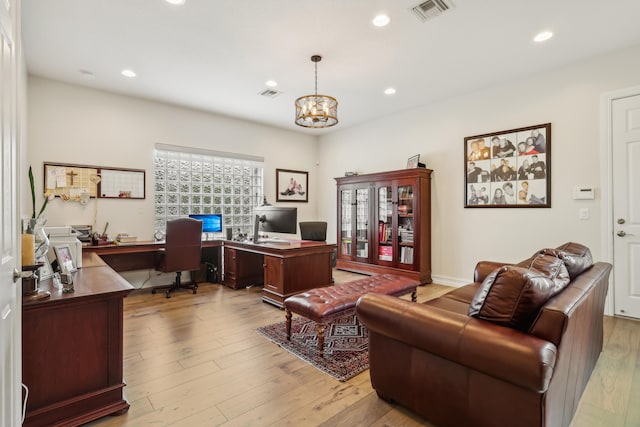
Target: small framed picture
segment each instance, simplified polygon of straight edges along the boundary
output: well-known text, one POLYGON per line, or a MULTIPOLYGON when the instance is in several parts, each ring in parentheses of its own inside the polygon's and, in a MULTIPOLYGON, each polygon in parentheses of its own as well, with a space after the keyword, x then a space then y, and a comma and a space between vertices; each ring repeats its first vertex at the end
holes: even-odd
POLYGON ((277 202, 308 202, 308 172, 304 171, 289 170, 283 169, 276 169, 276 186, 277 190, 276 199, 277 202))
POLYGON ((52 277, 54 273, 51 265, 46 255, 38 258, 36 262, 37 262, 37 264, 43 263, 42 267, 39 268, 38 273, 39 279, 40 281, 45 280, 46 280, 52 277))
POLYGON ((419 159, 420 155, 418 154, 416 154, 408 159, 407 162, 406 168, 409 169, 417 168, 419 165, 419 159))
POLYGON ((76 272, 76 267, 71 251, 70 246, 67 244, 60 245, 54 246, 54 249, 59 270, 62 272, 66 271, 71 272, 76 272))

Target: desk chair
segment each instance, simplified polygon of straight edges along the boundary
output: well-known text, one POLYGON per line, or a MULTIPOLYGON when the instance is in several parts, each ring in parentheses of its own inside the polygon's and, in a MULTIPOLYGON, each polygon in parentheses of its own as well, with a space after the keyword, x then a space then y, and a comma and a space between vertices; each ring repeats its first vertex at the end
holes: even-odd
POLYGON ((317 221, 310 221, 306 222, 299 222, 300 231, 302 240, 321 241, 326 241, 327 222, 317 221))
POLYGON ((151 292, 155 294, 158 289, 166 289, 166 297, 170 299, 170 293, 181 288, 186 289, 192 289, 194 295, 197 291, 198 286, 195 280, 188 284, 181 284, 181 271, 191 271, 200 269, 201 257, 202 221, 189 218, 181 218, 167 221, 165 244, 164 250, 159 251, 159 257, 156 264, 155 270, 163 272, 176 272, 175 282, 169 285, 154 287, 151 292))

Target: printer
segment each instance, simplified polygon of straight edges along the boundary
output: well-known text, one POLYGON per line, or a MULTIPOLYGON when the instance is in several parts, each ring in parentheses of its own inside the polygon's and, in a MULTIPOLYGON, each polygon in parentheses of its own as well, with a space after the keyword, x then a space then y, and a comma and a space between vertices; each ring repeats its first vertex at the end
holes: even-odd
POLYGON ((51 246, 50 250, 53 251, 53 247, 64 244, 68 244, 75 264, 77 268, 82 268, 82 242, 77 238, 80 234, 72 226, 60 226, 58 227, 44 227, 45 232, 48 236, 51 246))

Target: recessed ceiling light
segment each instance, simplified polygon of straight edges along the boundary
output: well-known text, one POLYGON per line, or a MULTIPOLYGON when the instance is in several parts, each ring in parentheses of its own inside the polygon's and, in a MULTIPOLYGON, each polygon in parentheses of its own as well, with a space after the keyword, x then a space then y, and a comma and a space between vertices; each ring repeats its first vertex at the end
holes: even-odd
POLYGON ((279 84, 275 81, 273 80, 269 80, 265 82, 265 85, 272 88, 277 86, 279 84))
POLYGON ((553 33, 549 31, 544 31, 539 33, 532 39, 536 42, 541 42, 545 41, 549 39, 553 36, 553 33))
POLYGON ((389 16, 388 16, 384 14, 379 14, 374 17, 372 24, 378 27, 383 27, 389 24, 390 20, 389 16))
POLYGON ((164 0, 168 3, 175 5, 181 5, 185 4, 186 0, 164 0))
POLYGON ((136 77, 136 73, 132 70, 128 69, 123 69, 121 72, 122 75, 126 77, 132 78, 136 77))
POLYGON ((384 94, 389 95, 394 95, 396 93, 396 89, 391 87, 388 88, 384 90, 384 94))
POLYGON ((93 72, 86 70, 82 69, 78 72, 86 79, 91 80, 95 78, 95 76, 93 72))

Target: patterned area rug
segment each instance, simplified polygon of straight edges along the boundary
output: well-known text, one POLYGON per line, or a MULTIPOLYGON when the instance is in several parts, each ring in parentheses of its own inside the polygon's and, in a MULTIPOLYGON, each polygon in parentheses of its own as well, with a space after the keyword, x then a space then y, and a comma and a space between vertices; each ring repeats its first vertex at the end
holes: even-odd
POLYGON ((325 329, 324 357, 320 357, 317 351, 317 324, 307 319, 295 316, 292 321, 291 336, 290 342, 286 338, 285 321, 261 327, 257 331, 286 350, 340 381, 344 381, 349 379, 369 368, 368 347, 368 333, 365 327, 357 323, 355 315, 339 318, 325 329))

